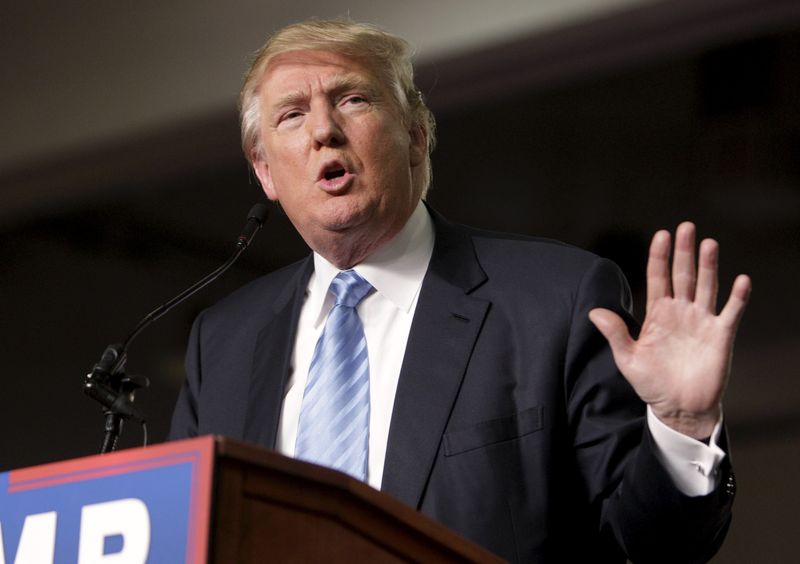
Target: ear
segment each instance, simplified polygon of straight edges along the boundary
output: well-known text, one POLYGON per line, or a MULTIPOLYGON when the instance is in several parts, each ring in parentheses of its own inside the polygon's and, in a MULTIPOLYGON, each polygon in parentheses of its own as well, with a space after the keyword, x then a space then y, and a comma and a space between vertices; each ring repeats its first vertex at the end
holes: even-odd
POLYGON ((251 161, 253 169, 267 198, 273 201, 279 200, 274 186, 268 164, 265 158, 261 155, 259 151, 254 150, 251 155, 251 161))
POLYGON ((423 163, 427 156, 427 140, 425 127, 421 124, 414 124, 409 131, 410 141, 409 152, 410 164, 413 168, 423 163))

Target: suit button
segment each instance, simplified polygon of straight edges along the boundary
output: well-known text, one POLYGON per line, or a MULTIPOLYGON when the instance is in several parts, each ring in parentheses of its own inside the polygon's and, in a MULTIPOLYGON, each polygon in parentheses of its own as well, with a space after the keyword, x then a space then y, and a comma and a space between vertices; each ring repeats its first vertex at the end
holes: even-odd
POLYGON ((733 472, 731 472, 726 481, 725 487, 726 493, 730 496, 735 495, 736 491, 736 481, 733 472))

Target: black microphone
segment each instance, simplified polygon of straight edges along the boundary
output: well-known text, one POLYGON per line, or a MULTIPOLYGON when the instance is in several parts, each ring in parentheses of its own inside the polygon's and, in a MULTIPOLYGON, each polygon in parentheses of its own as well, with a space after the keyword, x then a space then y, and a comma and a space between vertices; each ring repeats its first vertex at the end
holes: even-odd
POLYGON ((146 315, 128 336, 123 343, 120 353, 112 366, 111 373, 115 372, 124 365, 129 345, 144 329, 178 305, 218 278, 230 268, 248 246, 265 221, 268 215, 268 207, 262 203, 257 203, 250 210, 247 221, 236 242, 236 250, 226 262, 190 287, 146 315))
POLYGON ((247 222, 244 227, 237 241, 237 245, 243 249, 247 248, 252 240, 267 218, 269 209, 265 203, 256 203, 251 209, 248 214, 247 222))
POLYGON ((132 418, 144 423, 144 415, 133 405, 131 392, 137 388, 148 385, 146 379, 122 378, 117 377, 123 371, 127 356, 127 350, 131 343, 144 329, 181 303, 218 278, 229 269, 249 245, 266 220, 269 210, 265 203, 257 203, 249 211, 247 221, 236 242, 236 249, 230 258, 219 267, 173 298, 147 314, 130 333, 122 344, 109 345, 98 362, 84 379, 84 392, 100 403, 111 413, 125 419, 132 418))

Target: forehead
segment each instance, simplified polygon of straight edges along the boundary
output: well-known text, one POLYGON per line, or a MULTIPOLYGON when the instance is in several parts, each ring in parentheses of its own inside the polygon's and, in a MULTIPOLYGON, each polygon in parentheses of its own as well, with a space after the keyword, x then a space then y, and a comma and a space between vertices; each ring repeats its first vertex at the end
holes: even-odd
POLYGON ((380 84, 374 72, 364 63, 355 59, 336 52, 315 50, 302 50, 281 53, 271 58, 265 69, 261 84, 262 95, 269 97, 284 94, 286 90, 317 86, 327 86, 330 82, 344 80, 365 82, 375 85, 380 84))

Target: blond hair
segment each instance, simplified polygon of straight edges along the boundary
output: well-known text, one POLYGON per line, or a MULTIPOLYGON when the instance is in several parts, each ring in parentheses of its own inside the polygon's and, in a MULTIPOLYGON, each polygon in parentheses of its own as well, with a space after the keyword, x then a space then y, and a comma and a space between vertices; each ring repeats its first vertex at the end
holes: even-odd
POLYGON ((435 121, 433 115, 424 103, 421 92, 414 85, 410 46, 405 40, 371 25, 342 20, 311 20, 290 25, 274 33, 255 54, 246 75, 240 94, 239 104, 242 148, 246 157, 252 164, 256 157, 261 156, 260 135, 260 88, 263 76, 271 60, 277 55, 291 51, 314 50, 334 52, 363 63, 390 89, 405 126, 410 129, 418 127, 424 132, 426 147, 426 157, 422 167, 421 182, 423 196, 427 191, 431 178, 430 154, 435 146, 435 121))

